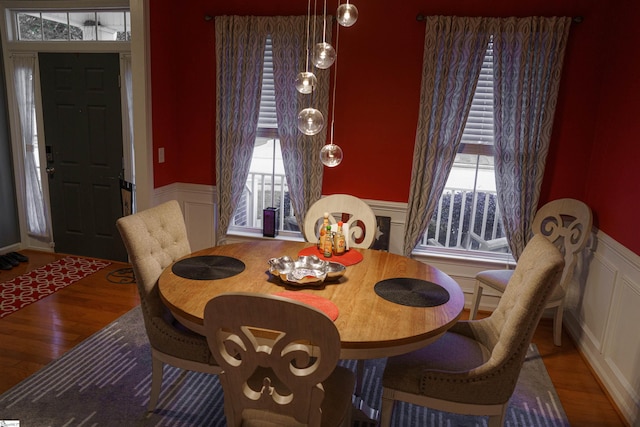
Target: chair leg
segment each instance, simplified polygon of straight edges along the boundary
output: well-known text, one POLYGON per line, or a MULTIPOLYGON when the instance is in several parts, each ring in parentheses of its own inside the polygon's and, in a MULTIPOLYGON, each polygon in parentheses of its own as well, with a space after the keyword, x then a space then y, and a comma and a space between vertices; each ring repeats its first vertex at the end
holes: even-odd
POLYGON ((562 327, 563 317, 563 305, 565 304, 560 304, 556 309, 553 321, 553 326, 554 344, 557 346, 561 346, 562 327))
POLYGON ((469 319, 472 320, 476 317, 480 301, 483 291, 483 287, 477 279, 476 281, 474 292, 471 303, 469 319))
POLYGON ((395 400, 386 395, 384 387, 383 389, 382 398, 380 413, 380 422, 379 427, 390 427, 393 411, 395 404, 395 400))
POLYGON ((154 411, 158 401, 162 384, 163 372, 164 363, 152 355, 152 373, 151 388, 149 402, 147 409, 148 412, 152 412, 154 411))
POLYGON ((508 407, 508 403, 505 403, 502 408, 501 414, 497 415, 489 416, 488 425, 488 427, 503 427, 505 422, 507 409, 508 407))

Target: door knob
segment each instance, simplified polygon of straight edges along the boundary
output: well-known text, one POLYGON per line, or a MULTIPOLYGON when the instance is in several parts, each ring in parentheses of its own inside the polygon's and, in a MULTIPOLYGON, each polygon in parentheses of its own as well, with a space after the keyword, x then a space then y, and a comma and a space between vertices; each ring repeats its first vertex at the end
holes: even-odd
POLYGON ((55 172, 55 168, 51 167, 49 167, 45 169, 46 173, 50 176, 54 176, 53 175, 55 172))

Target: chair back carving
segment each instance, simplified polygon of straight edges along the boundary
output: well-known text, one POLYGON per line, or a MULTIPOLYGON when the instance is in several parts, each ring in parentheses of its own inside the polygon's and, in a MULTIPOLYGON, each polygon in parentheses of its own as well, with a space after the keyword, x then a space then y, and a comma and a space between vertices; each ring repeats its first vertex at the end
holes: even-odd
POLYGON ((318 240, 320 224, 322 224, 324 213, 329 213, 329 220, 330 224, 336 224, 339 220, 348 226, 348 233, 346 237, 349 241, 349 247, 366 248, 371 247, 375 239, 377 225, 375 215, 367 203, 356 197, 345 194, 336 194, 324 197, 317 201, 310 207, 305 216, 304 225, 304 236, 307 241, 314 243, 318 240))
POLYGON ((588 241, 592 226, 592 212, 588 205, 578 200, 567 198, 552 201, 541 207, 537 212, 534 219, 532 228, 534 234, 540 234, 544 236, 556 246, 564 256, 565 266, 560 284, 564 290, 571 281, 579 253, 583 250, 588 241))
POLYGON ((258 410, 288 416, 305 425, 319 426, 322 417, 321 404, 324 397, 323 381, 332 373, 338 361, 340 350, 340 336, 333 322, 323 313, 311 307, 292 300, 272 295, 243 293, 226 293, 210 300, 205 307, 204 320, 206 335, 211 352, 222 369, 220 380, 224 391, 225 409, 228 425, 239 427, 242 423, 242 413, 246 410, 258 410))

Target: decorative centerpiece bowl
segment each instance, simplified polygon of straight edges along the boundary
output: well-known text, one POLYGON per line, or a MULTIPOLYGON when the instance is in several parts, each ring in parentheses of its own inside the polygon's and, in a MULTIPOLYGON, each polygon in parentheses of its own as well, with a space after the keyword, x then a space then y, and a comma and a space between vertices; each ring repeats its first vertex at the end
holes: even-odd
POLYGON ((279 258, 271 258, 268 262, 270 267, 269 270, 272 275, 280 278, 283 282, 295 285, 313 285, 328 281, 337 280, 345 273, 346 267, 340 263, 321 260, 316 255, 300 256, 296 261, 287 255, 279 258))

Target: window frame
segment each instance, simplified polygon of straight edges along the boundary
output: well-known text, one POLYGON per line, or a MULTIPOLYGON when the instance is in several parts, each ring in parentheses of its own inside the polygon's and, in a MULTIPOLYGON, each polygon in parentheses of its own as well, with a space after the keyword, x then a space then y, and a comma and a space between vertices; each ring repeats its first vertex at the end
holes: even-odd
MULTIPOLYGON (((485 156, 495 158, 493 119, 493 39, 488 42, 481 72, 479 76, 471 108, 466 120, 465 126, 457 154, 467 154, 475 156, 485 156), (486 100, 490 100, 489 108, 486 100), (472 127, 467 130, 469 123, 472 127)), ((430 229, 426 229, 419 245, 414 248, 413 253, 418 254, 444 256, 450 258, 472 258, 484 261, 513 262, 513 258, 508 247, 506 252, 496 252, 477 249, 429 245, 426 240, 430 229)), ((473 184, 473 204, 477 203, 478 163, 476 163, 476 174, 473 184)), ((447 191, 446 186, 438 204, 442 203, 442 197, 447 191)), ((501 215, 498 207, 493 215, 501 215)), ((434 219, 438 214, 438 207, 435 208, 434 219)), ((502 227, 502 220, 500 216, 500 227, 502 227)), ((495 161, 493 169, 495 177, 495 161)), ((472 207, 472 215, 476 212, 472 207)), ((447 227, 447 233, 452 233, 447 227)), ((451 174, 454 170, 452 165, 451 174)))
MULTIPOLYGON (((275 93, 272 56, 273 54, 271 36, 267 35, 265 46, 265 52, 263 70, 262 93, 261 97, 260 114, 256 131, 256 142, 260 139, 270 139, 279 142, 280 137, 277 124, 275 105, 275 93), (272 108, 263 106, 263 100, 273 104, 272 108), (264 93, 271 90, 273 91, 273 96, 264 97, 264 93), (265 76, 270 78, 265 84, 265 76)), ((263 233, 262 228, 235 225, 233 219, 237 213, 235 211, 227 234, 233 235, 258 237, 262 237, 263 233)), ((299 226, 299 231, 285 230, 283 228, 284 213, 282 211, 278 233, 275 239, 281 238, 295 240, 303 240, 302 230, 299 226)), ((274 191, 275 185, 275 168, 271 170, 272 182, 272 192, 274 191)), ((286 183, 287 178, 285 173, 284 179, 286 183)), ((276 161, 272 157, 272 163, 276 161)), ((258 221, 259 217, 253 219, 258 221)))
POLYGON ((80 53, 89 52, 122 52, 131 50, 131 38, 124 40, 71 40, 67 39, 51 40, 24 40, 19 38, 18 13, 75 13, 82 12, 93 13, 116 12, 128 13, 130 27, 132 18, 129 2, 106 0, 100 2, 88 4, 81 7, 69 1, 34 1, 25 6, 25 1, 12 1, 3 3, 5 31, 8 49, 15 52, 26 51, 48 52, 67 51, 72 50, 80 53))

